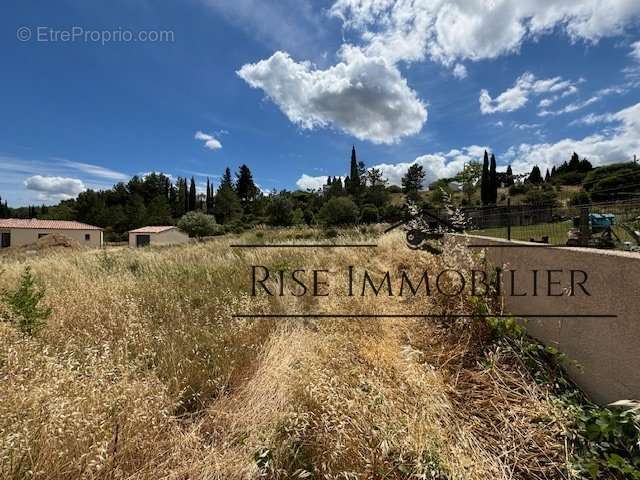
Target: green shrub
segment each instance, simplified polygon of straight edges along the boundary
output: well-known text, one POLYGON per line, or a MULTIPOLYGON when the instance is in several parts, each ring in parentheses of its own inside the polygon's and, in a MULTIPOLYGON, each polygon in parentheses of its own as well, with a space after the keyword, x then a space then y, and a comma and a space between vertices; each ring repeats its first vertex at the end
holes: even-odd
POLYGON ((568 202, 570 206, 575 206, 589 204, 591 199, 588 193, 584 191, 573 192, 568 202))
POLYGON ((27 266, 21 277, 20 285, 16 290, 2 292, 3 300, 6 302, 14 316, 19 330, 28 335, 33 335, 51 315, 51 309, 47 307, 40 307, 39 304, 45 295, 45 291, 44 287, 38 286, 29 266, 27 266))
POLYGON ((358 208, 351 198, 347 197, 334 197, 329 200, 321 209, 319 213, 322 222, 327 226, 332 226, 351 225, 356 223, 359 215, 358 208))
POLYGON ((212 215, 208 215, 202 212, 193 211, 185 214, 178 222, 178 227, 185 232, 191 237, 202 237, 214 235, 218 233, 218 228, 215 219, 212 215))
POLYGON ((373 205, 365 205, 362 209, 360 219, 362 223, 370 224, 371 223, 378 223, 379 219, 379 212, 377 208, 373 205))
POLYGON ((282 195, 277 195, 272 197, 267 209, 268 221, 269 225, 276 226, 289 226, 293 224, 293 204, 288 198, 282 195))

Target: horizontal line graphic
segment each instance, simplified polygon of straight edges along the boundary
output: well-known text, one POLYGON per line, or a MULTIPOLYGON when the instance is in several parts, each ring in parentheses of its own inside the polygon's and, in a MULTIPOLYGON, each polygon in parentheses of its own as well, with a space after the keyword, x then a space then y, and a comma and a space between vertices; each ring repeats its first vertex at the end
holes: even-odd
POLYGON ((231 316, 234 318, 514 318, 512 317, 521 318, 616 318, 619 316, 612 314, 512 314, 508 315, 472 314, 449 314, 445 315, 433 314, 339 314, 329 314, 318 313, 314 314, 235 314, 231 316))
POLYGON ((376 248, 378 244, 231 244, 230 247, 235 248, 376 248))

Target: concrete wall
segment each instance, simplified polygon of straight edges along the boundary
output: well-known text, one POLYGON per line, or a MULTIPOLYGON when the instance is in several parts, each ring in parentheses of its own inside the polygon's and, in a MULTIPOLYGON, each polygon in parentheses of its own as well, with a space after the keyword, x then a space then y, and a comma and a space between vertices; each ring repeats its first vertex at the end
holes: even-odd
POLYGON ((152 246, 180 244, 189 243, 189 236, 177 228, 174 229, 168 230, 158 233, 145 234, 143 233, 138 234, 134 233, 129 233, 129 246, 135 248, 136 246, 136 239, 137 235, 150 235, 150 243, 152 246))
POLYGON ((59 234, 71 239, 75 240, 82 245, 97 248, 102 247, 102 236, 103 232, 99 230, 78 230, 56 229, 25 229, 11 228, 13 229, 0 228, 0 232, 11 232, 11 247, 17 247, 36 243, 40 234, 50 234, 54 233, 59 234), (85 234, 90 234, 90 241, 85 240, 85 234))
MULTIPOLYGON (((567 369, 572 377, 595 401, 603 404, 622 399, 640 399, 640 253, 564 247, 544 247, 526 242, 516 242, 483 237, 464 237, 456 236, 455 241, 468 242, 473 245, 495 245, 485 249, 487 261, 494 265, 519 271, 561 269, 566 272, 571 269, 583 270, 589 275, 585 285, 591 296, 584 295, 551 297, 545 295, 520 297, 511 296, 509 291, 502 291, 507 313, 522 314, 551 315, 601 314, 617 315, 617 318, 557 318, 529 319, 527 323, 528 332, 546 344, 555 346, 572 360, 567 363, 567 369), (504 246, 515 244, 525 246, 516 248, 504 246)), ((532 292, 533 274, 519 280, 524 291, 532 292)))

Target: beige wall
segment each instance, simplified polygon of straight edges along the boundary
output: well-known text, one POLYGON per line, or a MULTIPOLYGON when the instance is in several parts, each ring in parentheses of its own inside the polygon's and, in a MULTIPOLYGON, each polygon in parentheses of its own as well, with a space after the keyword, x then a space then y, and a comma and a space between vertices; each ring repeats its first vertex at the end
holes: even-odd
POLYGON ((167 230, 159 233, 141 234, 129 233, 129 246, 135 248, 136 246, 136 235, 150 235, 150 242, 152 246, 164 245, 181 244, 189 242, 189 236, 177 228, 175 229, 167 230))
POLYGON ((97 248, 101 247, 102 243, 102 231, 98 230, 77 230, 55 229, 21 229, 15 228, 9 229, 3 228, 0 232, 11 232, 11 247, 15 247, 27 245, 37 242, 39 234, 49 234, 54 233, 59 234, 71 239, 75 240, 82 245, 97 248), (91 237, 89 241, 85 241, 85 234, 89 234, 91 237))
MULTIPOLYGON (((622 399, 640 399, 640 253, 576 248, 549 248, 533 247, 527 242, 511 242, 489 238, 468 236, 465 240, 455 239, 477 245, 484 244, 497 246, 485 249, 487 260, 494 265, 520 271, 555 269, 579 269, 588 273, 586 286, 591 296, 575 296, 549 297, 545 295, 521 297, 510 296, 508 292, 502 292, 507 313, 547 315, 605 314, 617 315, 617 318, 556 318, 530 319, 527 323, 527 329, 531 335, 550 345, 556 346, 574 362, 567 362, 567 368, 573 379, 596 401, 603 404, 622 399), (507 244, 521 244, 524 248, 504 247, 507 244)), ((533 276, 528 276, 521 281, 523 291, 532 292, 533 276)))

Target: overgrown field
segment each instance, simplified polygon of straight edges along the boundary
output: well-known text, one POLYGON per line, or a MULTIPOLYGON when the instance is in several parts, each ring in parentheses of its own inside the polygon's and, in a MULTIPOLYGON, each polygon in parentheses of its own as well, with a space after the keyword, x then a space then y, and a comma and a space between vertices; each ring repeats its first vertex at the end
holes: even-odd
MULTIPOLYGON (((251 264, 292 271, 297 268, 331 268, 342 273, 348 264, 374 272, 439 270, 482 262, 459 247, 439 257, 407 250, 400 232, 377 238, 378 249, 232 249, 229 243, 284 240, 295 243, 315 236, 314 232, 289 230, 276 233, 248 233, 240 238, 221 237, 209 243, 161 249, 70 252, 3 260, 0 287, 14 294, 28 265, 35 280, 35 290, 44 288, 41 323, 25 334, 18 307, 3 301, 0 326, 0 477, 8 479, 231 479, 235 478, 450 479, 568 479, 575 471, 576 419, 581 407, 570 408, 553 393, 558 381, 540 353, 524 349, 519 341, 504 341, 502 334, 514 326, 490 325, 478 320, 450 321, 398 318, 247 319, 231 318, 234 313, 473 313, 490 309, 484 302, 421 296, 358 298, 344 296, 337 280, 328 288, 336 289, 330 297, 250 297, 251 264)), ((371 233, 346 232, 329 241, 372 242, 371 233)))

